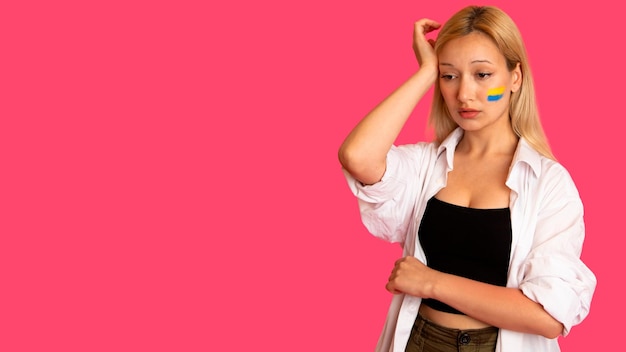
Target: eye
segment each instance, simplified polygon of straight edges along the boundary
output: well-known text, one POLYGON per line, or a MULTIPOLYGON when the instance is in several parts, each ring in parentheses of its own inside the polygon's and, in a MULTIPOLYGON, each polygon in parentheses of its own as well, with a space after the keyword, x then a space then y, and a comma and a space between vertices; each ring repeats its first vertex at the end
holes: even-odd
POLYGON ((449 81, 455 78, 456 78, 456 76, 452 74, 441 74, 440 78, 444 80, 445 80, 449 81))
POLYGON ((477 73, 477 76, 481 79, 485 79, 489 78, 492 74, 493 73, 483 72, 479 72, 481 73, 477 73))

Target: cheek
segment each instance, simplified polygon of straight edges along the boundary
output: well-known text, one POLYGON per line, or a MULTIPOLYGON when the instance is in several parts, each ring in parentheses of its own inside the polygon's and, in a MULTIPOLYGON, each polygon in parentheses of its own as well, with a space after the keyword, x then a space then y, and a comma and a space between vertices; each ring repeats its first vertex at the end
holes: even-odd
POLYGON ((449 87, 440 86, 440 90, 446 104, 448 104, 451 102, 453 102, 456 96, 454 89, 452 89, 449 87))
POLYGON ((486 98, 485 96, 486 101, 491 102, 497 102, 501 100, 504 96, 506 90, 506 86, 496 86, 498 87, 491 88, 486 91, 486 98))

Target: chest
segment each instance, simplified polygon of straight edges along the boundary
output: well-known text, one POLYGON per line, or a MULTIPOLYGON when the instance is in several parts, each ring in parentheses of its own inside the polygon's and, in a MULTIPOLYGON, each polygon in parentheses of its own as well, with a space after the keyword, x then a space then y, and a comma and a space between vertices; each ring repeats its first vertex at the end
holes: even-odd
POLYGON ((461 207, 441 201, 434 197, 429 200, 418 231, 420 242, 426 256, 429 266, 438 270, 502 286, 506 284, 507 272, 510 255, 512 232, 509 208, 487 209, 478 209, 461 207))
POLYGON ((437 198, 443 201, 465 207, 484 209, 509 207, 510 201, 510 189, 505 185, 512 157, 504 157, 482 160, 479 161, 461 157, 455 158, 455 162, 454 169, 448 172, 446 186, 437 194, 437 198))

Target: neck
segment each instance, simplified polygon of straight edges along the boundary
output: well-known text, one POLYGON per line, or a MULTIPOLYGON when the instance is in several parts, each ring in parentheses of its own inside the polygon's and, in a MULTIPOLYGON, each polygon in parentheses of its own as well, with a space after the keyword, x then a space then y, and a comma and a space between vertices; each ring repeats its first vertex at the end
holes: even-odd
POLYGON ((515 152, 519 140, 509 123, 507 128, 503 128, 483 129, 479 131, 465 131, 463 136, 457 147, 457 151, 472 156, 478 157, 504 154, 511 155, 515 152))

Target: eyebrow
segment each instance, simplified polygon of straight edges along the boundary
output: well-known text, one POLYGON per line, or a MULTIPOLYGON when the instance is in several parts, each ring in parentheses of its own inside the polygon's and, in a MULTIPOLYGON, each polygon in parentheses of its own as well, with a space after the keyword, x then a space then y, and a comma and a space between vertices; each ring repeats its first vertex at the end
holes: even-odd
MULTIPOLYGON (((493 64, 492 62, 486 59, 476 59, 478 60, 474 60, 471 62, 472 64, 477 63, 484 63, 493 64)), ((438 65, 445 66, 449 66, 454 67, 454 65, 450 63, 442 62, 438 65)))

